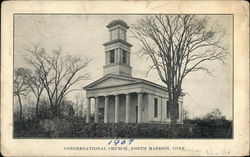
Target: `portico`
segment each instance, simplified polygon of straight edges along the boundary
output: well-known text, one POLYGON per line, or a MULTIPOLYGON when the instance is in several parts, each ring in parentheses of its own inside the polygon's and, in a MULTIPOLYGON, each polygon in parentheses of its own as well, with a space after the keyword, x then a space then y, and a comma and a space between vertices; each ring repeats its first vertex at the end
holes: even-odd
MULTIPOLYGON (((113 75, 109 75, 100 80, 93 83, 96 85, 91 85, 87 87, 87 105, 88 103, 87 110, 87 118, 86 122, 89 122, 90 110, 91 99, 94 99, 95 113, 94 121, 99 123, 100 119, 99 115, 102 115, 103 110, 103 115, 104 123, 114 123, 123 122, 127 123, 134 122, 138 122, 138 123, 142 122, 142 106, 143 98, 144 97, 148 99, 149 93, 145 93, 142 88, 139 88, 140 85, 137 79, 137 83, 132 81, 134 79, 124 80, 124 84, 121 84, 123 77, 113 75), (117 82, 120 78, 120 86, 116 86, 114 82, 117 82), (106 88, 100 84, 107 84, 106 88), (129 113, 133 112, 133 116, 129 113)), ((148 106, 144 106, 143 108, 145 108, 148 106)))
POLYGON ((128 123, 136 121, 136 122, 141 123, 142 120, 141 117, 142 112, 140 112, 142 107, 142 93, 126 93, 126 94, 106 95, 105 96, 89 97, 87 101, 87 109, 88 107, 86 121, 88 124, 90 121, 90 99, 94 99, 95 101, 95 114, 94 121, 95 123, 99 123, 101 121, 101 117, 98 116, 102 114, 100 110, 103 106, 102 102, 104 102, 104 118, 104 123, 108 123, 115 122, 113 123, 123 122, 128 123), (133 95, 137 97, 137 101, 136 106, 138 106, 138 111, 136 111, 136 120, 133 116, 133 121, 131 118, 130 111, 131 113, 130 108, 134 109, 134 103, 132 107, 131 106, 131 95, 133 95), (113 108, 114 111, 114 114, 112 114, 109 111, 113 108), (123 103, 119 102, 121 101, 125 102, 123 103), (113 102, 114 102, 114 109, 113 106, 113 102))

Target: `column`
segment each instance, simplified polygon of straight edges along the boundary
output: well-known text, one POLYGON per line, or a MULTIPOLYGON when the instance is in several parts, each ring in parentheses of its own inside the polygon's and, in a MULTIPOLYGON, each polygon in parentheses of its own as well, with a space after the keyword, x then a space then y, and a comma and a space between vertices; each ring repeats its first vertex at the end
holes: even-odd
POLYGON ((125 42, 126 40, 126 35, 127 31, 125 29, 124 36, 125 42))
POLYGON ((118 123, 119 121, 119 95, 115 95, 115 123, 118 123))
POLYGON ((109 64, 108 63, 108 52, 106 50, 105 55, 105 65, 109 64))
POLYGON ((122 53, 120 48, 117 49, 118 53, 117 51, 118 55, 118 63, 121 63, 122 62, 121 57, 121 53, 122 53))
POLYGON ((97 123, 99 122, 99 99, 97 96, 95 99, 95 113, 94 122, 97 123))
POLYGON ((108 123, 108 109, 109 97, 107 96, 105 96, 105 101, 104 114, 104 123, 108 123))
POLYGON ((129 120, 130 114, 130 95, 128 94, 126 94, 126 116, 125 123, 129 123, 131 121, 129 120))
POLYGON ((107 64, 110 64, 110 51, 107 51, 107 64))
POLYGON ((86 115, 86 123, 89 123, 90 121, 90 108, 91 98, 87 98, 87 102, 86 115))
POLYGON ((130 52, 128 52, 127 55, 127 64, 130 65, 130 52))
POLYGON ((109 31, 109 41, 112 41, 112 34, 110 30, 109 31))
POLYGON ((142 101, 142 93, 138 93, 138 123, 141 123, 141 115, 142 101))
POLYGON ((118 57, 119 54, 118 49, 115 49, 115 63, 118 63, 118 61, 119 55, 118 57))
POLYGON ((129 61, 128 63, 129 57, 129 52, 126 51, 125 55, 126 53, 126 64, 129 65, 129 61))
POLYGON ((118 32, 118 39, 122 39, 120 37, 120 28, 118 26, 117 32, 118 30, 117 34, 118 32))

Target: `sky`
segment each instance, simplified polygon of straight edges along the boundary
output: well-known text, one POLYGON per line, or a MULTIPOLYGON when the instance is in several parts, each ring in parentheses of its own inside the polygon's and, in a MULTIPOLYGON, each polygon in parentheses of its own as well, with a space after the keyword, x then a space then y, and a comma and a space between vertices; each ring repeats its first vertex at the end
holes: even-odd
MULTIPOLYGON (((123 19, 130 27, 136 24, 137 20, 143 15, 74 15, 70 15, 15 15, 14 49, 14 67, 26 67, 24 59, 28 54, 24 49, 32 48, 32 45, 37 45, 43 47, 47 50, 51 50, 62 46, 62 53, 66 55, 68 54, 79 57, 87 57, 93 59, 86 69, 92 77, 79 85, 83 87, 103 76, 103 66, 105 63, 105 55, 103 43, 107 42, 109 37, 108 30, 105 26, 114 19, 123 19)), ((223 40, 223 44, 228 50, 229 54, 224 64, 215 61, 204 65, 213 73, 214 77, 211 76, 204 72, 197 72, 187 76, 183 83, 183 89, 186 94, 184 97, 184 108, 190 112, 190 117, 192 118, 202 116, 216 108, 218 108, 227 119, 232 119, 232 42, 232 16, 228 15, 208 15, 209 18, 212 25, 218 25, 225 30, 225 36, 223 40)), ((137 55, 138 50, 140 49, 138 41, 132 37, 130 30, 128 30, 127 37, 127 41, 134 46, 131 49, 131 59, 132 73, 133 77, 142 78, 165 86, 159 78, 157 72, 151 71, 147 77, 146 72, 152 62, 143 57, 137 55)), ((73 102, 77 96, 85 97, 85 91, 78 91, 68 96, 73 102)))

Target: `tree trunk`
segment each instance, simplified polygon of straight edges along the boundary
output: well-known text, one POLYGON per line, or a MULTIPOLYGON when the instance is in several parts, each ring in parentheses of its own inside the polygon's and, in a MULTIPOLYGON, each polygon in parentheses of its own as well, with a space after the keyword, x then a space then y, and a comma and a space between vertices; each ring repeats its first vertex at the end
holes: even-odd
POLYGON ((170 116, 171 124, 175 125, 177 122, 178 117, 177 116, 177 112, 178 108, 176 107, 178 103, 179 98, 179 94, 178 93, 174 93, 174 90, 173 92, 171 88, 168 93, 169 97, 170 112, 170 116))
POLYGON ((38 119, 38 109, 40 100, 39 96, 37 99, 36 106, 36 119, 38 119))
POLYGON ((178 99, 174 96, 172 100, 173 102, 173 117, 172 115, 173 118, 172 119, 174 124, 178 123, 177 122, 178 117, 177 116, 177 112, 178 108, 177 107, 178 99))
POLYGON ((169 99, 170 113, 170 118, 171 124, 175 124, 176 122, 174 112, 174 105, 173 96, 172 89, 169 89, 168 94, 169 99))
POLYGON ((23 117, 22 116, 22 104, 20 95, 18 95, 18 99, 20 108, 19 114, 19 118, 21 121, 23 117))

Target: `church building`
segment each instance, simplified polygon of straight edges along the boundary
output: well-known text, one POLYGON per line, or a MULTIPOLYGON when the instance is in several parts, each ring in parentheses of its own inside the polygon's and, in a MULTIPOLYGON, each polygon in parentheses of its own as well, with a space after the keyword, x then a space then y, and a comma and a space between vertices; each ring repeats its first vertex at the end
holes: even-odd
MULTIPOLYGON (((130 59, 132 45, 127 42, 126 34, 129 27, 123 20, 114 20, 107 25, 109 33, 109 41, 103 44, 105 48, 105 64, 103 67, 103 77, 84 87, 86 91, 87 102, 86 115, 86 123, 90 123, 91 98, 95 100, 94 121, 96 123, 170 123, 170 115, 168 101, 167 88, 152 82, 142 79, 132 77, 132 69, 130 59)), ((182 108, 183 100, 182 95, 177 106, 178 108, 177 112, 178 116, 177 123, 183 123, 182 108)))

